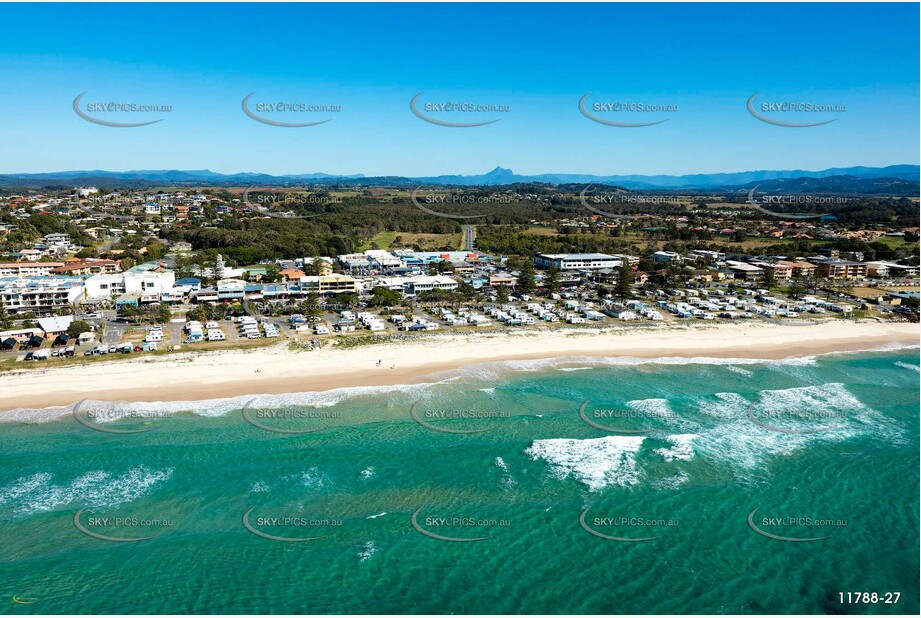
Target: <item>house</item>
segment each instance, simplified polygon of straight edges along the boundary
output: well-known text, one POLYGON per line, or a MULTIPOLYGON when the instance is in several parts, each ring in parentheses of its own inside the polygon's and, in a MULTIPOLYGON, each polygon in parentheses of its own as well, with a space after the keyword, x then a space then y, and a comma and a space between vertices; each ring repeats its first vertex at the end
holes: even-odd
POLYGON ((496 273, 489 276, 489 285, 494 288, 501 286, 512 288, 516 287, 517 285, 518 278, 505 273, 496 273))
POLYGON ((287 281, 291 282, 298 281, 303 277, 307 275, 301 270, 292 268, 280 271, 279 274, 283 281, 287 281))
POLYGON ((46 338, 54 338, 66 332, 68 328, 74 319, 72 315, 68 316, 52 317, 38 319, 38 325, 46 338))

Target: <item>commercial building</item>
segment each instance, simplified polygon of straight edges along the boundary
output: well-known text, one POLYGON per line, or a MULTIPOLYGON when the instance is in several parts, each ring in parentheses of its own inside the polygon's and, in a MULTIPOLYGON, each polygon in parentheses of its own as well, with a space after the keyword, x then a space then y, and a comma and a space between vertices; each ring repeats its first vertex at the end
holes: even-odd
POLYGON ((556 254, 548 254, 538 253, 534 259, 535 265, 542 268, 555 267, 559 270, 571 270, 594 269, 615 268, 621 266, 623 257, 612 255, 596 253, 556 254))

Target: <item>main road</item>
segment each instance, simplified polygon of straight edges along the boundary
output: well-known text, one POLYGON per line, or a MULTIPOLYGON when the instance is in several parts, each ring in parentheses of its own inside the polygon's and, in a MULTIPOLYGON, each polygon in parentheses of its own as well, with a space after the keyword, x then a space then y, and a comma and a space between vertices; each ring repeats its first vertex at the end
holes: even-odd
POLYGON ((462 242, 463 250, 468 251, 473 251, 476 235, 476 229, 474 225, 463 225, 463 238, 462 242))

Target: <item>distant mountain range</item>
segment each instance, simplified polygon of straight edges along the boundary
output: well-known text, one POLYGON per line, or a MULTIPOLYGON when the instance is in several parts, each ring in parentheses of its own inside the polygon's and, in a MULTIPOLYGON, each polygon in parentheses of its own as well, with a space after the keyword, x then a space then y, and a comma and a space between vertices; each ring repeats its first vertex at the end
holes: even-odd
POLYGON ((138 170, 122 172, 99 170, 68 171, 33 174, 0 174, 0 187, 34 187, 86 185, 142 187, 164 185, 213 185, 218 186, 324 184, 362 186, 383 185, 390 186, 433 185, 456 186, 499 186, 520 183, 575 184, 598 184, 613 185, 634 190, 726 190, 748 188, 762 182, 761 190, 773 190, 782 186, 785 190, 872 193, 917 194, 921 169, 918 165, 894 165, 886 167, 865 167, 831 168, 818 171, 796 170, 766 170, 726 173, 681 175, 619 175, 557 174, 520 175, 507 168, 497 167, 488 173, 477 175, 445 175, 430 177, 370 177, 362 174, 342 175, 311 173, 279 176, 252 172, 225 174, 204 170, 138 170))

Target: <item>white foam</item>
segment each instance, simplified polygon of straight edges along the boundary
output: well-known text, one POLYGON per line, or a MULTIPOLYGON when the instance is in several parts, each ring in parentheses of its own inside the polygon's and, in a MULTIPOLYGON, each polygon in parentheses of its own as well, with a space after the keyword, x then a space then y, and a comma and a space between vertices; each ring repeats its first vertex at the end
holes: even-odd
POLYGON ((517 481, 511 474, 507 465, 502 457, 496 457, 494 461, 495 466, 500 470, 501 474, 500 484, 504 488, 508 490, 514 489, 517 485, 517 481))
POLYGON ((312 467, 299 475, 298 479, 303 486, 313 491, 321 491, 328 488, 331 484, 330 478, 317 467, 312 467))
POLYGON ((907 369, 917 372, 921 371, 921 366, 898 361, 894 363, 894 365, 907 369))
POLYGON ((656 398, 649 398, 649 399, 626 401, 625 404, 630 409, 646 418, 659 419, 668 419, 676 416, 666 399, 656 398))
POLYGON ((686 472, 682 471, 678 473, 678 474, 660 479, 653 484, 656 489, 667 490, 672 490, 680 488, 683 485, 689 480, 689 476, 686 472))
POLYGON ((672 446, 669 448, 663 448, 655 449, 655 453, 661 456, 665 461, 670 462, 678 460, 687 461, 692 460, 694 456, 693 441, 699 436, 695 434, 679 434, 675 435, 670 435, 665 438, 672 446))
POLYGON ((360 479, 367 480, 371 478, 375 473, 374 468, 369 466, 360 472, 360 479))
POLYGON ((726 369, 732 372, 737 373, 746 377, 750 377, 755 374, 751 371, 734 365, 727 365, 726 369))
POLYGON ((555 439, 535 440, 525 452, 534 460, 543 459, 550 464, 551 472, 555 477, 561 480, 571 476, 583 483, 592 491, 598 491, 609 485, 627 486, 636 484, 639 479, 636 466, 635 455, 642 445, 644 438, 635 436, 608 436, 596 439, 555 439))
POLYGON ((48 473, 37 473, 30 477, 23 477, 18 479, 6 487, 0 489, 0 504, 14 501, 21 496, 29 494, 41 486, 46 485, 51 480, 52 475, 48 473))
POLYGON ((3 501, 18 505, 15 514, 29 514, 54 510, 58 507, 78 503, 84 508, 109 508, 131 502, 144 496, 157 484, 167 481, 173 473, 173 468, 153 471, 141 466, 130 470, 119 476, 114 476, 108 472, 99 470, 88 472, 74 479, 70 483, 59 485, 51 484, 52 474, 41 473, 15 481, 12 485, 0 491, 3 501))
MULTIPOLYGON (((219 417, 240 409, 247 405, 271 408, 287 406, 297 406, 317 408, 327 408, 357 397, 387 394, 402 394, 426 390, 439 383, 420 383, 383 386, 342 388, 325 391, 278 394, 258 394, 233 397, 199 400, 142 402, 84 400, 80 409, 81 413, 94 412, 99 413, 93 422, 112 422, 128 416, 145 416, 154 419, 179 413, 190 413, 205 417, 219 417)), ((76 404, 66 406, 56 406, 44 408, 16 408, 0 415, 0 422, 44 422, 72 414, 76 404)))
POLYGON ((359 562, 365 562, 371 558, 377 551, 374 541, 367 541, 363 547, 363 548, 358 554, 359 562))
POLYGON ((789 455, 815 443, 843 442, 859 435, 875 436, 896 444, 903 440, 903 432, 894 421, 863 404, 840 383, 827 383, 813 386, 759 391, 753 411, 755 418, 764 417, 764 424, 774 428, 807 432, 803 433, 784 433, 760 426, 749 419, 748 410, 752 402, 736 393, 716 393, 717 402, 701 401, 699 410, 720 420, 713 428, 701 431, 693 443, 698 454, 716 460, 728 462, 743 470, 752 470, 760 467, 768 457, 789 455))
POLYGON ((269 487, 264 481, 258 481, 251 484, 249 489, 250 493, 264 493, 269 491, 269 487))
POLYGON ((375 519, 384 516, 388 514, 387 512, 381 512, 381 513, 374 515, 372 515, 365 518, 367 519, 375 519))

